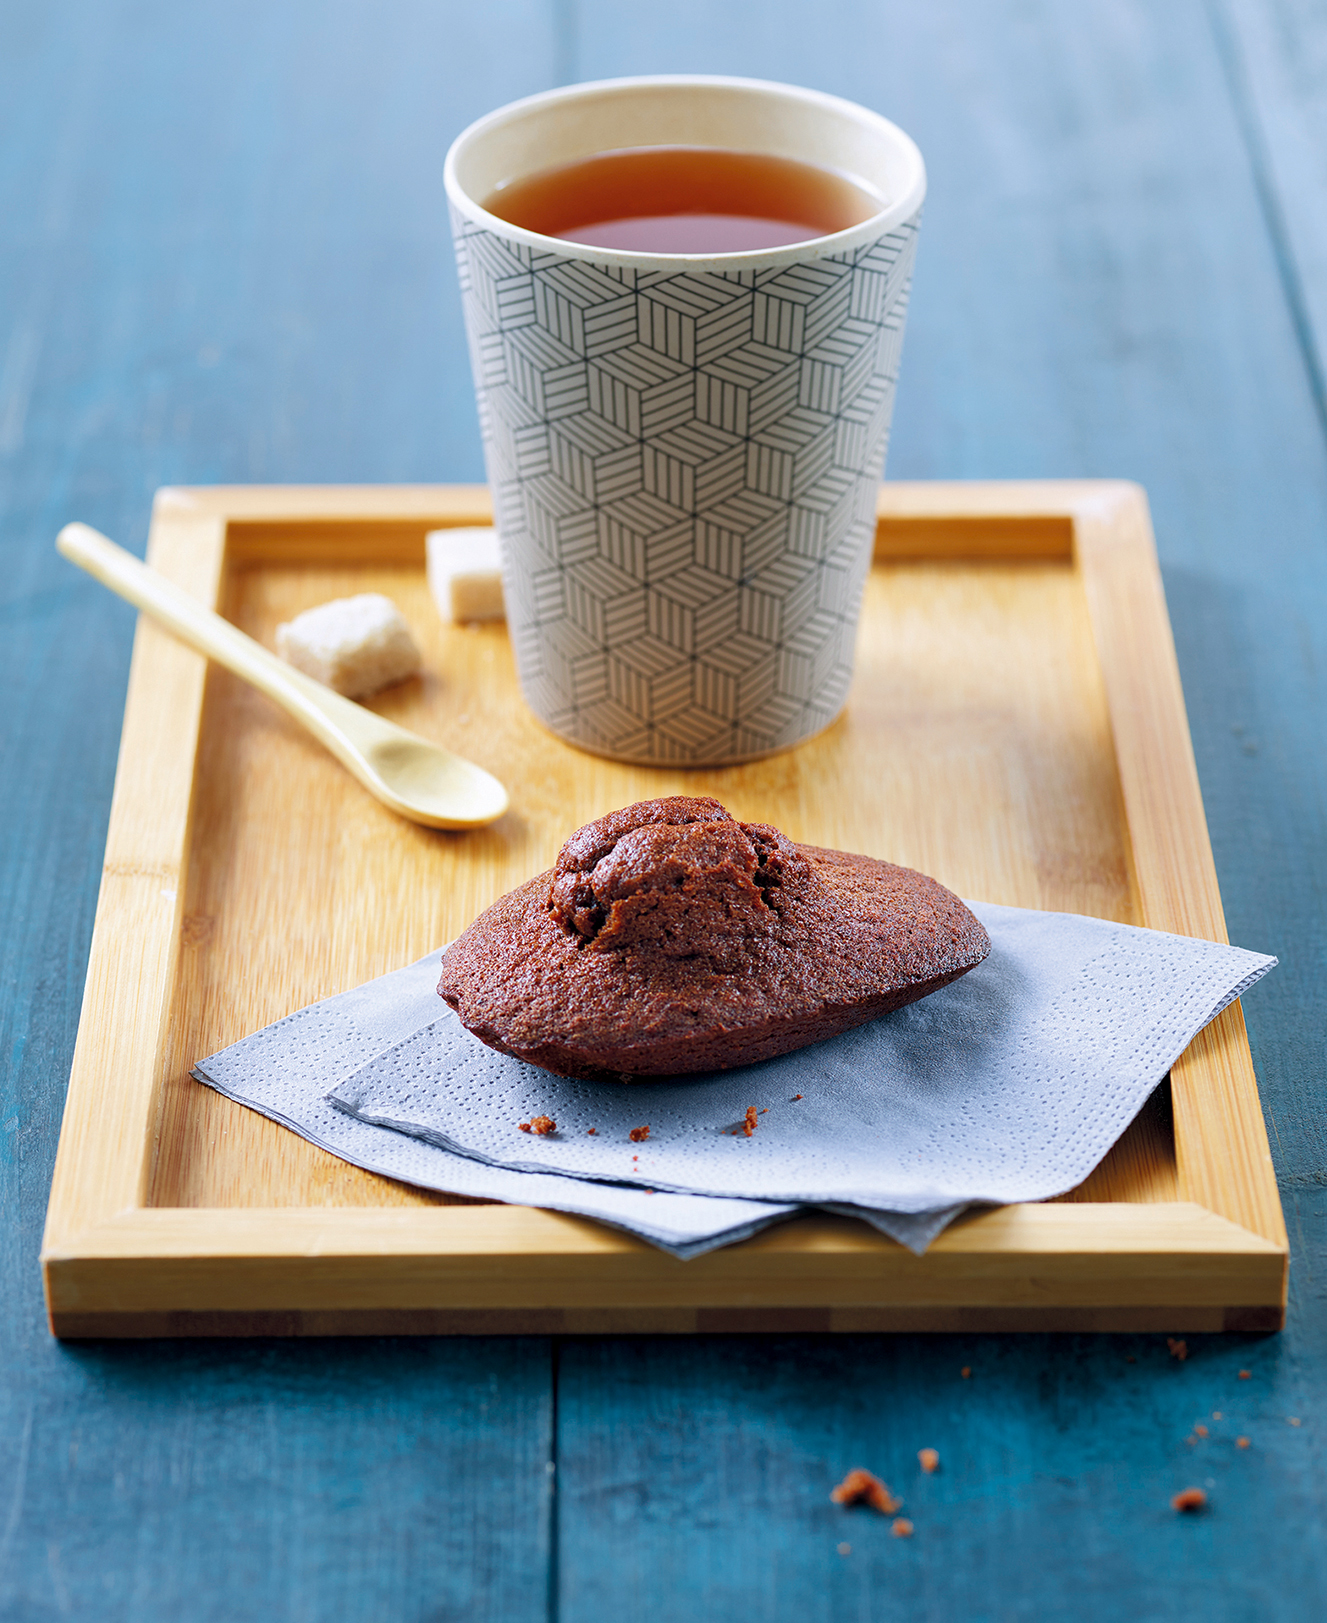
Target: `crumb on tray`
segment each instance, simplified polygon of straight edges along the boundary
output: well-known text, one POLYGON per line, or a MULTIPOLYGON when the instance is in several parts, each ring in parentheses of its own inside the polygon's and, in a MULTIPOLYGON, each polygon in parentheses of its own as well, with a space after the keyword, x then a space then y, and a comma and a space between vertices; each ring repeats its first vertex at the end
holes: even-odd
POLYGON ((896 1517, 892 1523, 891 1528, 891 1533, 894 1537, 907 1538, 912 1536, 914 1529, 913 1523, 910 1519, 902 1517, 896 1517))
POLYGON ((546 1136, 556 1132, 556 1122, 551 1118, 545 1115, 536 1115, 528 1122, 522 1122, 518 1124, 520 1130, 538 1136, 546 1136))
POLYGON ((937 1450, 927 1447, 918 1451, 918 1459, 923 1473, 932 1474, 939 1468, 939 1455, 937 1450))
POLYGON ((1198 1511, 1207 1505, 1207 1496, 1204 1490, 1196 1487, 1190 1487, 1176 1494, 1171 1500, 1172 1509, 1178 1512, 1198 1511))
POLYGON ((648 1139, 650 1131, 649 1124, 630 1129, 629 1136, 631 1142, 640 1143, 648 1139))

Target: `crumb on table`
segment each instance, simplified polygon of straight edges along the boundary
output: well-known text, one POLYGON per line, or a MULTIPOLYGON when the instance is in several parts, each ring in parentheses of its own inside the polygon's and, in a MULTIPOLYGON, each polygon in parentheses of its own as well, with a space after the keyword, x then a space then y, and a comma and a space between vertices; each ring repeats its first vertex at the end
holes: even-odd
POLYGON ((1238 1371, 1238 1378, 1241 1380, 1247 1380, 1251 1378, 1251 1371, 1246 1369, 1242 1369, 1238 1371))
POLYGON ((1248 1449, 1251 1445, 1251 1441, 1249 1437, 1240 1435, 1236 1439, 1236 1446, 1241 1449, 1248 1449))
POLYGON ((1181 1362, 1186 1361, 1188 1354, 1187 1342, 1183 1339, 1168 1337, 1167 1342, 1168 1349, 1171 1357, 1181 1362))
POLYGON ((912 1536, 914 1529, 913 1523, 910 1519, 902 1517, 896 1517, 892 1523, 891 1532, 894 1537, 907 1538, 912 1536))
POLYGON ((1200 1437, 1204 1438, 1208 1436, 1208 1430, 1207 1426, 1200 1423, 1195 1425, 1194 1432, 1200 1437))
POLYGON ((971 1366, 963 1366, 960 1371, 961 1378, 965 1380, 969 1379, 971 1376, 971 1366))
POLYGON ((1207 1496, 1204 1490, 1196 1487, 1191 1487, 1181 1491, 1171 1498, 1171 1508, 1178 1512, 1198 1511, 1207 1505, 1207 1496))
POLYGON ((918 1459, 923 1473, 933 1474, 939 1467, 939 1455, 937 1450, 927 1447, 918 1451, 918 1459))
POLYGON ((831 1491, 830 1499, 839 1504, 865 1503, 884 1514, 892 1514, 900 1508, 902 1502, 892 1494, 886 1484, 872 1473, 861 1468, 854 1468, 848 1472, 842 1482, 831 1491))

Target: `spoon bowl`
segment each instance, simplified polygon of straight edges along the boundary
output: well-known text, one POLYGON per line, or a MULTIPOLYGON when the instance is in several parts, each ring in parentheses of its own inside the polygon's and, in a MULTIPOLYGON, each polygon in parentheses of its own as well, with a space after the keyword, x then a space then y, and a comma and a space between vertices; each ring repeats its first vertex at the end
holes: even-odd
POLYGON ((418 823, 438 828, 467 829, 485 826, 504 814, 510 801, 502 784, 484 769, 379 716, 299 672, 96 530, 78 522, 64 526, 57 539, 58 551, 197 650, 221 664, 268 695, 323 743, 364 787, 395 812, 418 823))
POLYGON ((365 751, 364 762, 377 784, 361 779, 380 799, 409 818, 438 827, 481 826, 502 816, 508 806, 508 796, 502 784, 485 770, 405 730, 396 727, 365 751), (456 821, 457 809, 462 803, 468 808, 471 821, 463 825, 456 821))

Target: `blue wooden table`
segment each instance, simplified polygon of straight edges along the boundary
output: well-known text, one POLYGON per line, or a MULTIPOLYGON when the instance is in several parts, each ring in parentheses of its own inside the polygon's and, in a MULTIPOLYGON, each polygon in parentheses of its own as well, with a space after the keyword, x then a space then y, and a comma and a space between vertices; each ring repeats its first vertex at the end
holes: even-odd
POLYGON ((0 13, 0 643, 7 697, 0 727, 0 1167, 4 1222, 0 1376, 0 1619, 263 1620, 784 1620, 1310 1619, 1327 1615, 1327 1140, 1323 1074, 1327 905, 1327 12, 1322 0, 680 0, 649 7, 626 0, 4 0, 0 13), (1159 1337, 853 1337, 53 1343, 45 1327, 36 1257, 88 953, 134 617, 53 554, 59 524, 81 517, 142 551, 152 490, 163 483, 472 480, 483 476, 441 189, 441 154, 463 124, 494 105, 559 82, 652 70, 734 72, 811 84, 880 108, 917 137, 931 182, 890 462, 896 478, 1125 476, 1148 486, 1232 940, 1283 959, 1245 1004, 1293 1247, 1289 1327, 1275 1337, 1192 1337, 1182 1364, 1159 1337), (873 1466, 906 1495, 916 1535, 895 1540, 884 1517, 832 1506, 828 1488, 854 1464, 873 1466), (1191 1483, 1210 1493, 1205 1515, 1177 1517, 1168 1499, 1191 1483), (920 1446, 939 1449, 941 1472, 917 1473, 920 1446))

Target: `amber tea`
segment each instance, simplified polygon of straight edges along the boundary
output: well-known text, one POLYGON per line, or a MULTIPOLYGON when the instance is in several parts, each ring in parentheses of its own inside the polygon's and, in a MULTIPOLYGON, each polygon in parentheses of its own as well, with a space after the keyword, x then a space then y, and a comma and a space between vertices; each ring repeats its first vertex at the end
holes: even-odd
POLYGON ((483 200, 485 209, 514 226, 581 244, 623 251, 668 254, 717 254, 769 249, 833 234, 869 219, 885 206, 883 198, 847 175, 806 162, 757 153, 670 144, 608 151, 575 162, 545 169, 500 186, 483 200))

